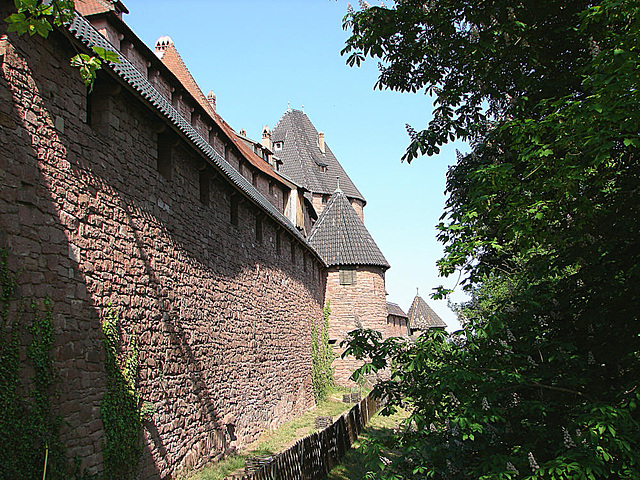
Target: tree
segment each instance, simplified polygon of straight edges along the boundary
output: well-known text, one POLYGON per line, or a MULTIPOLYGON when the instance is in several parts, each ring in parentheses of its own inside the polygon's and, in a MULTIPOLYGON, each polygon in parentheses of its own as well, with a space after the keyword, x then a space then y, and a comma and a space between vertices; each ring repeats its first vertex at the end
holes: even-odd
POLYGON ((447 205, 439 228, 446 255, 437 263, 443 276, 459 273, 473 300, 460 307, 464 328, 450 338, 434 333, 411 344, 378 341, 374 337, 355 333, 350 352, 372 360, 365 370, 395 362, 397 369, 390 382, 380 385, 377 391, 390 395, 390 407, 408 399, 414 406, 411 431, 397 440, 407 453, 387 470, 404 478, 609 478, 638 478, 638 380, 640 376, 640 234, 638 191, 640 183, 639 47, 640 2, 628 0, 584 1, 405 1, 390 7, 366 7, 347 13, 344 24, 352 33, 343 51, 349 64, 357 65, 369 56, 383 60, 377 88, 429 93, 434 99, 433 117, 425 130, 408 129, 412 140, 403 158, 410 162, 421 154, 435 155, 443 144, 458 138, 468 141, 472 150, 447 172, 447 205))

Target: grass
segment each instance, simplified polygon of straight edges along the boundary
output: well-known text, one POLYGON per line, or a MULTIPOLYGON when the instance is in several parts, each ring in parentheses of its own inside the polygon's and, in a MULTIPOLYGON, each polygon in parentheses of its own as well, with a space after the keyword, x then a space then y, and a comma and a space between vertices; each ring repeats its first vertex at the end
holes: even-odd
MULTIPOLYGON (((374 439, 381 440, 384 445, 388 446, 394 429, 403 420, 408 417, 409 413, 400 409, 397 413, 388 417, 385 417, 378 414, 371 418, 368 425, 360 434, 358 440, 354 443, 352 447, 345 455, 341 463, 332 469, 328 476, 328 480, 354 480, 365 479, 368 471, 366 454, 365 456, 362 446, 374 439)), ((384 453, 388 456, 393 456, 393 452, 388 450, 384 453)))
POLYGON ((245 457, 241 455, 233 455, 222 460, 213 465, 205 467, 197 472, 193 476, 187 477, 191 480, 222 480, 229 475, 243 468, 245 463, 245 457))
MULTIPOLYGON (((272 455, 283 451, 290 447, 298 440, 315 432, 315 418, 319 416, 333 416, 334 420, 341 414, 349 410, 354 405, 342 403, 342 394, 350 391, 340 387, 335 387, 330 392, 327 400, 299 417, 284 424, 276 430, 266 432, 254 443, 238 454, 224 459, 212 465, 205 467, 187 478, 190 480, 221 480, 232 473, 240 473, 244 467, 245 458, 254 455, 272 455)), ((367 392, 362 392, 364 397, 367 392)))

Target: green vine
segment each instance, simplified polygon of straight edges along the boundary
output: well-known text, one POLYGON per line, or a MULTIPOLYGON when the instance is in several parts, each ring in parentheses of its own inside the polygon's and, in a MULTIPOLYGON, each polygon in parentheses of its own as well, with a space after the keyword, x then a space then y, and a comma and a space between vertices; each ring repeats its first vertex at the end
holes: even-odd
POLYGON ((312 341, 311 345, 312 357, 312 381, 314 396, 316 404, 325 400, 331 387, 335 384, 333 376, 333 370, 332 363, 335 357, 332 349, 329 343, 329 328, 330 304, 328 301, 323 310, 323 322, 320 332, 315 322, 312 328, 312 341))
POLYGON ((58 436, 61 419, 52 413, 50 398, 54 391, 56 377, 51 354, 54 338, 52 301, 47 298, 41 304, 34 299, 28 300, 20 296, 15 275, 9 271, 7 263, 9 254, 8 250, 0 249, 0 446, 0 478, 22 479, 45 478, 52 479, 65 478, 66 461, 63 448, 58 436), (21 366, 21 352, 26 353, 26 362, 21 366), (28 318, 32 318, 30 324, 24 327, 28 318))
POLYGON ((139 362, 139 355, 135 334, 131 340, 126 352, 121 352, 120 322, 118 312, 108 305, 102 324, 106 354, 105 368, 107 377, 107 389, 101 407, 101 415, 104 426, 106 438, 103 445, 104 465, 104 478, 114 478, 123 479, 134 478, 139 467, 142 453, 141 435, 143 418, 153 411, 149 403, 141 401, 137 385, 139 362))

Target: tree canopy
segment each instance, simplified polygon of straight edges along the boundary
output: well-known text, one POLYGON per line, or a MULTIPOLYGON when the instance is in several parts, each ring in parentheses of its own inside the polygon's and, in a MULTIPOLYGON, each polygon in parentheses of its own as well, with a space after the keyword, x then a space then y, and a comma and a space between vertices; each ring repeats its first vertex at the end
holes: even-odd
POLYGON ((458 138, 469 142, 471 153, 459 156, 447 175, 448 198, 438 231, 446 253, 438 263, 442 275, 460 274, 473 300, 459 307, 463 329, 449 337, 437 332, 412 343, 381 340, 372 333, 355 332, 350 351, 373 360, 363 370, 395 364, 395 374, 377 389, 390 396, 390 408, 407 400, 413 407, 410 428, 396 439, 405 454, 384 470, 389 478, 638 478, 640 470, 635 453, 640 446, 638 403, 640 372, 640 204, 639 200, 640 96, 640 2, 628 0, 586 1, 532 1, 405 0, 388 7, 362 7, 346 15, 343 25, 352 32, 343 51, 350 66, 374 57, 381 61, 377 88, 429 94, 434 98, 433 116, 424 130, 407 129, 412 140, 403 158, 410 162, 421 154, 434 155, 446 143, 458 138))

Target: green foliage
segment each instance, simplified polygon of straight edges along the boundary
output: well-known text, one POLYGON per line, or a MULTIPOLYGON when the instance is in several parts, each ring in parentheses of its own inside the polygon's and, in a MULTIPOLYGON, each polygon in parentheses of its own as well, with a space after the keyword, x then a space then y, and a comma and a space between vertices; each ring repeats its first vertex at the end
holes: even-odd
POLYGON ((48 38, 49 32, 53 29, 52 25, 59 26, 69 22, 73 19, 74 5, 74 0, 55 0, 48 2, 33 0, 13 0, 17 11, 4 20, 9 24, 8 31, 17 33, 20 35, 27 33, 31 36, 37 34, 43 37, 48 38))
POLYGON ((353 31, 344 51, 354 65, 368 56, 383 59, 378 87, 407 91, 425 91, 435 98, 433 117, 424 131, 409 130, 411 141, 404 158, 410 161, 421 153, 434 154, 449 140, 469 140, 472 152, 460 156, 447 175, 448 200, 439 230, 446 254, 438 263, 442 275, 460 274, 473 300, 459 307, 464 329, 449 336, 435 331, 411 343, 380 339, 369 332, 355 332, 350 351, 369 360, 361 372, 382 368, 390 362, 397 367, 391 379, 377 388, 390 397, 389 409, 405 401, 413 407, 409 431, 396 439, 406 454, 387 469, 388 478, 599 478, 638 478, 637 452, 640 448, 638 397, 640 373, 640 198, 639 130, 640 2, 628 0, 594 2, 445 0, 432 2, 406 0, 393 7, 371 7, 347 14, 344 25, 353 31))
POLYGON ((103 445, 104 465, 104 478, 134 479, 140 463, 142 452, 141 434, 144 417, 153 411, 146 402, 142 402, 137 387, 137 381, 139 364, 138 351, 135 334, 132 338, 127 352, 120 352, 121 344, 120 324, 118 313, 108 305, 102 324, 106 357, 105 367, 107 378, 107 389, 101 407, 101 415, 105 431, 106 439, 103 445))
POLYGON ((323 323, 320 332, 314 322, 312 329, 312 342, 311 346, 312 356, 312 381, 314 396, 316 404, 320 403, 326 399, 329 391, 334 384, 332 361, 333 363, 334 357, 332 348, 329 344, 329 327, 330 305, 328 301, 323 310, 323 323))
MULTIPOLYGON (((8 31, 22 35, 27 33, 32 36, 37 34, 47 39, 54 26, 62 26, 69 23, 73 20, 75 4, 74 0, 53 0, 49 1, 35 0, 14 0, 16 11, 4 20, 9 24, 8 31)), ((114 52, 105 49, 101 47, 93 47, 94 55, 79 53, 73 57, 70 62, 71 66, 78 68, 81 77, 85 85, 91 90, 97 76, 97 70, 101 69, 103 62, 120 63, 118 55, 114 52)))
POLYGON ((33 300, 28 300, 19 296, 16 280, 7 267, 8 252, 0 249, 0 446, 0 478, 23 479, 41 478, 46 464, 46 474, 49 479, 65 478, 65 461, 63 449, 58 437, 60 419, 52 413, 50 400, 56 379, 51 352, 54 337, 51 301, 47 299, 41 304, 33 300), (24 352, 28 361, 21 366, 21 356, 24 352), (24 369, 31 375, 23 383, 24 369), (26 318, 31 318, 30 324, 25 327, 26 318), (26 349, 22 350, 26 339, 26 349))
POLYGON ((92 91, 94 82, 97 77, 97 71, 102 68, 102 62, 119 63, 120 59, 116 53, 103 48, 94 46, 92 49, 96 54, 96 56, 92 56, 85 54, 78 54, 73 57, 70 62, 71 66, 78 68, 81 77, 85 85, 92 91))

